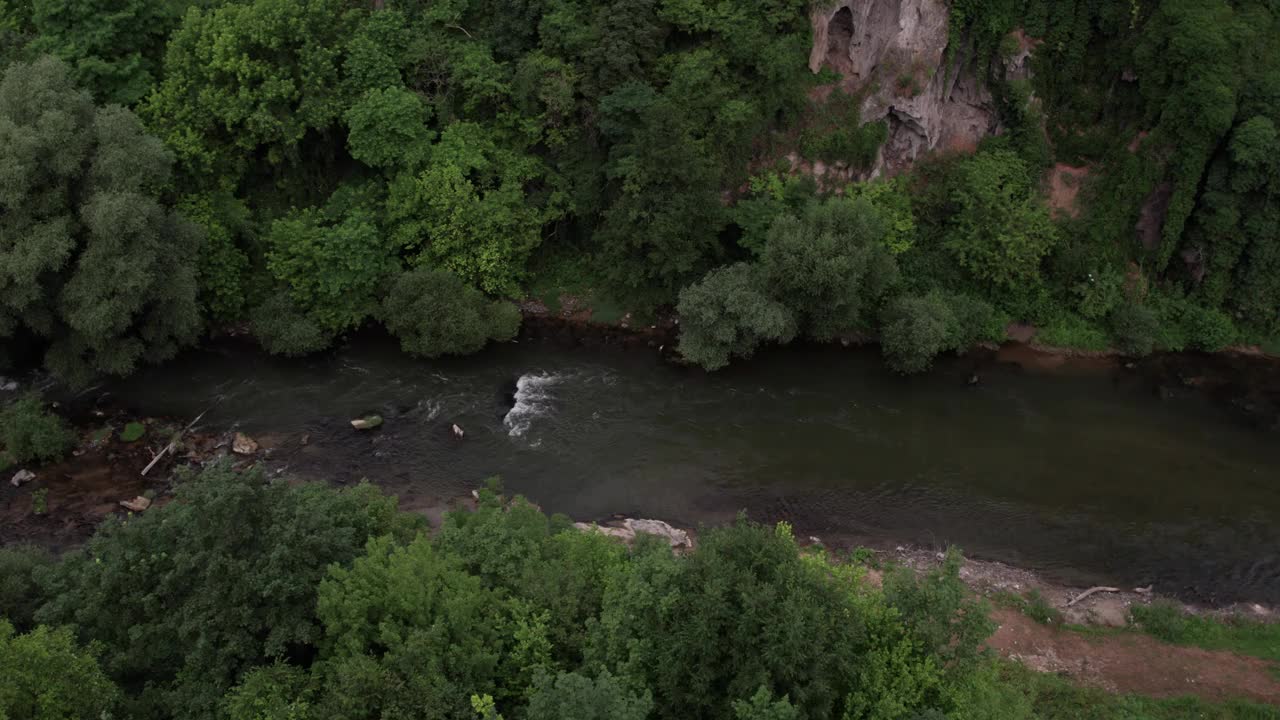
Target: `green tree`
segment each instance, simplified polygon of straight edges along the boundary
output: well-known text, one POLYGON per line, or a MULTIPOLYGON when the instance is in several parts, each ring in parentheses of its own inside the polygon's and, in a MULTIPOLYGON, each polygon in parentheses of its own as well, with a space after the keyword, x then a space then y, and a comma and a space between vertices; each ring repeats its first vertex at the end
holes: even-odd
POLYGON ((319 328, 330 336, 357 327, 377 309, 378 291, 386 279, 398 269, 399 263, 370 213, 359 211, 340 217, 333 217, 338 213, 307 209, 273 223, 267 236, 267 266, 274 278, 283 283, 294 306, 305 313, 319 328))
POLYGON ((1120 351, 1131 356, 1144 356, 1149 354, 1155 349, 1156 339, 1159 332, 1159 319, 1153 310, 1145 305, 1134 302, 1127 302, 1117 307, 1110 319, 1113 340, 1120 351))
POLYGON ((253 668, 245 675, 244 680, 226 695, 223 703, 225 714, 229 720, 309 720, 315 717, 315 689, 311 686, 312 679, 308 672, 302 668, 277 661, 270 665, 253 668))
POLYGON ((539 677, 531 689, 527 715, 528 720, 644 720, 649 716, 653 703, 649 693, 634 693, 606 671, 594 679, 576 672, 568 673, 563 672, 553 676, 545 674, 539 677))
POLYGON ((499 683, 508 674, 504 665, 512 619, 512 607, 499 595, 484 588, 479 579, 462 570, 457 559, 436 550, 428 538, 421 536, 406 546, 398 546, 388 538, 370 540, 365 554, 348 569, 335 567, 320 586, 317 611, 325 626, 323 716, 341 718, 413 717, 435 719, 473 720, 469 698, 472 693, 492 694, 500 700, 506 696, 499 683))
POLYGON ((680 351, 685 358, 709 370, 718 369, 728 364, 731 356, 750 357, 760 344, 768 342, 788 343, 797 335, 797 322, 793 311, 769 295, 762 273, 744 262, 711 271, 702 281, 681 290, 678 309, 681 320, 680 351))
POLYGON ((42 626, 25 635, 15 635, 13 625, 0 617, 0 675, 5 679, 0 685, 0 718, 40 720, 96 720, 107 717, 116 700, 117 689, 104 675, 95 658, 93 651, 78 646, 70 628, 53 629, 42 626))
POLYGON ((201 4, 202 0, 176 0, 168 2, 154 2, 147 0, 43 0, 33 3, 32 23, 37 34, 32 44, 32 50, 53 54, 68 63, 78 84, 91 89, 100 100, 127 105, 135 104, 150 93, 159 74, 159 67, 166 39, 179 22, 187 6, 201 4))
POLYGON ((34 628, 34 614, 43 601, 43 595, 36 579, 36 573, 54 562, 54 556, 43 548, 33 545, 11 544, 0 548, 0 617, 7 619, 20 633, 34 628))
POLYGON ((1016 154, 1005 149, 979 153, 961 163, 951 179, 950 197, 955 209, 946 231, 945 243, 958 262, 976 278, 1006 289, 1039 280, 1041 261, 1057 243, 1057 232, 1046 207, 1036 191, 1035 179, 1030 169, 1016 154))
POLYGON ((536 157, 506 148, 483 126, 472 123, 456 123, 444 130, 440 142, 431 148, 429 165, 419 173, 401 173, 391 184, 387 210, 395 241, 419 263, 443 267, 492 294, 515 294, 530 253, 542 242, 542 225, 555 219, 563 210, 558 193, 552 193, 540 201, 529 196, 525 188, 538 181, 545 171, 536 157))
POLYGON ((895 299, 887 306, 881 330, 881 348, 888 365, 895 370, 905 373, 923 372, 931 366, 934 357, 952 346, 952 328, 956 322, 956 318, 941 295, 930 294, 925 296, 905 295, 895 299))
POLYGON ((436 357, 448 354, 469 354, 478 351, 491 341, 506 341, 514 337, 520 326, 520 311, 510 302, 488 300, 479 291, 463 282, 450 271, 421 267, 398 276, 383 302, 381 317, 388 330, 400 339, 402 349, 408 353, 425 357, 436 357))
POLYGON ((749 700, 734 700, 733 707, 735 720, 798 720, 799 712, 788 700, 785 696, 775 700, 772 694, 763 684, 749 700))
POLYGON ((770 293, 796 311, 807 334, 822 341, 832 339, 843 333, 865 330, 870 326, 880 299, 898 279, 897 265, 883 243, 888 227, 879 212, 869 201, 835 199, 812 206, 804 219, 784 216, 775 221, 769 232, 761 259, 761 268, 770 293))
POLYGON ((248 669, 275 659, 314 653, 321 635, 315 607, 316 588, 329 563, 345 564, 361 553, 368 537, 409 532, 410 520, 396 511, 395 502, 365 484, 338 493, 321 486, 266 481, 259 469, 238 473, 221 464, 185 480, 177 488, 175 501, 141 515, 105 524, 85 548, 69 556, 41 580, 50 600, 37 614, 42 622, 75 624, 83 638, 105 645, 104 669, 123 686, 136 692, 129 717, 214 717, 224 692, 237 683, 248 669))
POLYGON ((38 392, 28 392, 0 410, 0 442, 3 446, 3 454, 13 462, 24 463, 35 461, 44 462, 60 459, 74 444, 76 437, 64 419, 48 410, 38 392))
POLYGON ((198 7, 188 10, 180 27, 170 37, 164 63, 164 80, 148 102, 147 113, 186 169, 221 186, 234 188, 261 152, 269 168, 298 164, 312 146, 303 142, 308 132, 328 133, 347 101, 339 72, 344 44, 361 13, 344 0, 319 0, 299 4, 290 0, 253 0, 249 2, 222 3, 206 11, 198 7))
POLYGON ((0 175, 0 339, 27 332, 47 342, 45 364, 55 373, 75 382, 85 382, 96 372, 126 374, 141 361, 166 360, 195 338, 200 328, 194 267, 201 240, 197 228, 161 203, 157 192, 168 180, 172 160, 159 141, 145 134, 135 115, 120 107, 95 108, 89 93, 74 87, 65 65, 47 56, 32 63, 11 64, 0 80, 0 167, 8 169, 0 175))

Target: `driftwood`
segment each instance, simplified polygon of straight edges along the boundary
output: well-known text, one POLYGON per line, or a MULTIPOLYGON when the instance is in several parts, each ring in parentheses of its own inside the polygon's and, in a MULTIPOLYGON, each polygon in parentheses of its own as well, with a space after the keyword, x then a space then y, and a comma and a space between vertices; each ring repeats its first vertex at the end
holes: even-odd
POLYGON ((1067 603, 1067 607, 1071 607, 1086 598, 1096 593, 1103 592, 1109 592, 1111 593, 1120 592, 1120 588, 1105 586, 1096 586, 1086 590, 1067 603))
POLYGON ((209 411, 206 410, 201 413, 193 420, 157 454, 153 458, 151 462, 140 472, 143 477, 156 465, 163 456, 174 449, 176 442, 192 428, 209 411))

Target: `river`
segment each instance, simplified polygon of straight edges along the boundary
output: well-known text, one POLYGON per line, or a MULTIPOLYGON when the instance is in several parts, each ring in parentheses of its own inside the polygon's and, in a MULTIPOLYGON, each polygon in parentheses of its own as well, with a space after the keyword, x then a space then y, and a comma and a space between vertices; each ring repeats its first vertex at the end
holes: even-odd
POLYGON ((671 365, 649 352, 561 347, 529 341, 493 347, 474 357, 436 361, 411 360, 384 338, 365 338, 324 356, 288 361, 226 343, 195 351, 107 388, 114 403, 146 414, 189 418, 210 407, 204 426, 240 429, 250 434, 287 436, 274 459, 299 476, 350 484, 366 477, 401 497, 403 507, 423 508, 466 493, 497 474, 509 492, 524 494, 547 510, 586 520, 618 514, 658 518, 693 527, 730 521, 741 511, 760 521, 791 521, 799 534, 834 543, 957 545, 973 556, 1025 566, 1061 583, 1155 585, 1158 592, 1209 601, 1280 601, 1280 434, 1251 426, 1201 392, 1156 393, 1143 373, 1109 365, 1039 374, 1008 364, 964 358, 945 360, 930 374, 904 379, 885 370, 874 351, 806 347, 772 351, 714 374, 671 365), (387 418, 383 429, 355 432, 347 421, 372 410, 387 418), (453 438, 451 422, 465 428, 465 439, 453 438), (966 382, 977 368, 982 382, 966 382))

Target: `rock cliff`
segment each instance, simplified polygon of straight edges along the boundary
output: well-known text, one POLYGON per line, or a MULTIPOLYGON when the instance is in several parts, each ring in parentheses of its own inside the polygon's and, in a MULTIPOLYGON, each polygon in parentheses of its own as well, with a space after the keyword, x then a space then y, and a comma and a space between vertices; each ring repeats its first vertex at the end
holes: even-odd
POLYGON ((841 74, 844 91, 864 94, 861 122, 887 121, 890 133, 870 174, 893 173, 909 167, 921 154, 933 150, 971 150, 983 138, 1000 130, 992 97, 979 81, 962 49, 958 49, 950 73, 946 62, 949 12, 945 0, 842 0, 811 12, 814 42, 808 65, 815 74, 826 66, 841 74))

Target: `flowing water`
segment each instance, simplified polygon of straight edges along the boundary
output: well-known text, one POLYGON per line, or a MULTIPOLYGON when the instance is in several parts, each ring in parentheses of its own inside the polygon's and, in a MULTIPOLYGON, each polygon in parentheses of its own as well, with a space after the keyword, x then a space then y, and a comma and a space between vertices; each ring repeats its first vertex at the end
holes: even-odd
POLYGON ((407 358, 388 340, 362 338, 359 343, 318 358, 282 361, 242 347, 219 346, 192 353, 109 388, 114 402, 148 414, 187 418, 211 406, 203 425, 283 438, 274 459, 300 476, 349 483, 366 477, 400 496, 405 507, 421 508, 466 494, 493 474, 549 511, 592 520, 619 513, 693 526, 730 521, 740 510, 761 521, 790 520, 799 534, 827 541, 959 545, 972 555, 1021 565, 1068 583, 1156 584, 1158 591, 1206 599, 1280 602, 1280 435, 1245 424, 1200 392, 1156 394, 1140 373, 1111 368, 1043 375, 1002 364, 982 363, 980 384, 966 382, 979 361, 953 358, 925 377, 901 378, 885 370, 874 352, 805 348, 774 351, 714 374, 673 366, 646 352, 565 348, 526 342, 493 348, 471 358, 429 362, 407 358), (355 432, 347 421, 370 411, 382 414, 387 423, 375 432, 355 432), (461 441, 449 431, 454 422, 466 431, 461 441))

